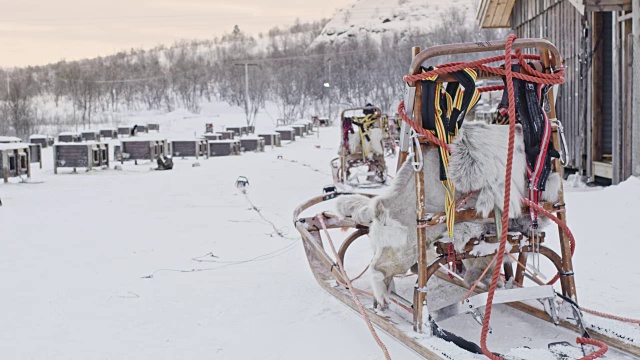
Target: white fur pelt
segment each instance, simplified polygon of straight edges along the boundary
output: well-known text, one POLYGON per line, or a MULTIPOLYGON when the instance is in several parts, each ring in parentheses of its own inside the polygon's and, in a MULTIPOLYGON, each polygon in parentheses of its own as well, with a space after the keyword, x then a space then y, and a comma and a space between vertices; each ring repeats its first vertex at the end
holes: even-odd
MULTIPOLYGON (((451 154, 448 171, 457 191, 464 193, 478 191, 476 206, 477 211, 485 217, 496 207, 503 210, 506 163, 508 146, 509 126, 491 125, 479 122, 466 122, 462 127, 459 134, 451 145, 451 154)), ((511 189, 509 212, 509 218, 520 216, 521 202, 521 196, 526 194, 526 184, 525 180, 526 168, 526 162, 522 126, 516 125, 514 150, 512 166, 511 189)))
MULTIPOLYGON (((377 128, 373 128, 368 131, 370 141, 364 140, 364 149, 367 153, 369 158, 371 158, 375 155, 383 155, 384 151, 382 142, 383 138, 383 134, 382 130, 377 128)), ((349 153, 352 154, 363 153, 363 143, 360 136, 360 131, 358 127, 353 127, 354 133, 348 132, 349 153)))
POLYGON ((415 191, 410 191, 414 185, 414 174, 411 164, 407 161, 393 179, 387 192, 372 199, 359 195, 347 195, 339 197, 337 203, 337 209, 338 215, 344 218, 349 216, 357 223, 369 226, 369 236, 374 254, 369 267, 370 281, 373 289, 375 301, 383 307, 389 303, 389 293, 394 289, 393 277, 407 272, 409 268, 417 262, 417 240, 415 214, 415 191))
MULTIPOLYGON (((369 267, 370 277, 376 302, 382 306, 388 303, 389 292, 393 290, 393 277, 407 272, 417 262, 417 250, 415 178, 413 168, 409 159, 401 167, 387 192, 372 199, 357 195, 342 196, 338 200, 337 208, 339 216, 352 218, 357 223, 368 226, 374 255, 369 267)), ((496 207, 503 209, 504 178, 509 132, 506 126, 467 122, 463 126, 453 143, 448 172, 453 183, 458 197, 469 192, 478 191, 477 199, 470 199, 465 206, 474 207, 485 217, 496 207)), ((521 126, 517 125, 511 185, 510 209, 509 213, 515 228, 527 226, 526 216, 520 214, 521 205, 520 196, 527 193, 525 180, 526 164, 521 126)), ((425 193, 425 208, 428 213, 439 213, 444 211, 445 191, 439 179, 439 160, 438 149, 430 148, 423 153, 425 193)), ((461 251, 469 240, 480 236, 491 229, 492 219, 483 221, 463 222, 455 224, 453 242, 457 250, 461 251)), ((491 258, 465 261, 466 274, 465 279, 469 282, 474 282, 491 260, 491 258)), ((445 223, 426 228, 427 245, 430 249, 434 240, 447 238, 445 223)), ((551 195, 561 178, 552 176, 549 180, 553 184, 547 184, 547 193, 551 195)))

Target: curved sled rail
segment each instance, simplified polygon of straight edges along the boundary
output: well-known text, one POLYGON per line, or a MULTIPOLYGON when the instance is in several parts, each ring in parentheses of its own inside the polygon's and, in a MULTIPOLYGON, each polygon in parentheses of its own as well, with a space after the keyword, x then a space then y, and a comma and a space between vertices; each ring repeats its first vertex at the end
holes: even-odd
MULTIPOLYGON (((307 220, 312 218, 300 219, 299 215, 311 207, 332 198, 326 195, 315 197, 302 204, 295 209, 293 215, 293 220, 296 228, 301 235, 306 255, 313 274, 316 280, 323 289, 357 312, 359 311, 353 298, 346 293, 333 286, 336 280, 344 282, 344 278, 337 269, 337 265, 333 259, 327 255, 324 250, 320 233, 321 227, 307 220)), ((391 321, 366 308, 365 310, 371 321, 380 329, 396 339, 426 359, 431 360, 442 360, 445 359, 418 342, 414 336, 397 328, 391 321)), ((336 217, 323 213, 322 215, 327 219, 326 224, 327 228, 356 227, 355 223, 348 221, 338 221, 336 217)), ((409 329, 411 324, 407 323, 409 329)))

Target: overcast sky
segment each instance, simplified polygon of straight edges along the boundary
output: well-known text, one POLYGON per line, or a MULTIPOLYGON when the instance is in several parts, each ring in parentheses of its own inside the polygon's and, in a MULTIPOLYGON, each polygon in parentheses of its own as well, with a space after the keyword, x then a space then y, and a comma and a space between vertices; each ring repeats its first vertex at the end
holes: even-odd
POLYGON ((291 25, 297 17, 303 20, 314 20, 332 16, 336 10, 350 4, 356 0, 323 0, 319 1, 301 0, 99 0, 0 0, 0 66, 4 67, 46 64, 64 59, 71 60, 109 54, 134 47, 148 48, 160 44, 170 45, 177 39, 210 38, 232 30, 234 24, 238 24, 242 30, 256 34, 267 30, 277 25, 291 25))

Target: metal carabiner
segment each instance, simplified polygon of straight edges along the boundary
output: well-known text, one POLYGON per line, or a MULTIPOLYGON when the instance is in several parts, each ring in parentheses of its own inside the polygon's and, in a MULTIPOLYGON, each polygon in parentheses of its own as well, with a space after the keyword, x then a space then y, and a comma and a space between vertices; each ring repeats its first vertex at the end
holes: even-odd
POLYGON ((560 155, 560 162, 563 167, 567 165, 567 159, 569 155, 566 140, 564 133, 564 129, 562 124, 560 120, 556 118, 557 119, 554 119, 557 124, 558 130, 560 135, 561 149, 559 149, 560 155))
POLYGON ((411 137, 413 140, 414 146, 411 147, 411 149, 416 149, 412 151, 414 157, 414 161, 412 161, 412 165, 415 172, 421 171, 423 167, 423 156, 422 151, 417 132, 411 128, 411 137))

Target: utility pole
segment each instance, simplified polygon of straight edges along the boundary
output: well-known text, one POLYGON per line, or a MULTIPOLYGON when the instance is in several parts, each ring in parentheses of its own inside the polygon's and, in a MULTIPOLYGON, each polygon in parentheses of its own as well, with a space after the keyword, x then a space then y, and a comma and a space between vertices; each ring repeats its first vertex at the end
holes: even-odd
POLYGON ((243 63, 237 63, 233 65, 236 66, 244 66, 245 72, 245 111, 247 119, 247 125, 250 125, 249 116, 250 107, 249 106, 249 82, 248 77, 249 79, 248 70, 249 66, 258 66, 258 64, 254 63, 245 62, 243 63))
POLYGON ((640 0, 632 0, 632 22, 633 50, 632 57, 633 61, 632 80, 633 85, 632 90, 632 150, 631 154, 632 158, 632 167, 631 175, 640 176, 640 0))

